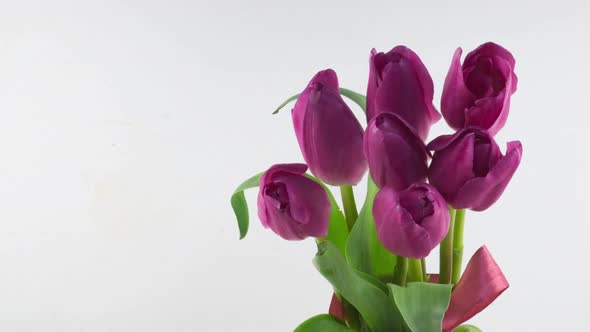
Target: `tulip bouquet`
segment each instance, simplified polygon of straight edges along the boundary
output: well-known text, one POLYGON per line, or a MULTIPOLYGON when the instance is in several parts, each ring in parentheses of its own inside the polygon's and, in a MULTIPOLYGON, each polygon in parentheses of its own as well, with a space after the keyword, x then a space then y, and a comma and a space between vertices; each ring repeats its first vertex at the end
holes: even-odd
POLYGON ((521 160, 522 148, 520 141, 509 142, 504 155, 493 138, 507 120, 511 96, 516 90, 515 60, 509 51, 495 43, 485 43, 467 55, 461 64, 461 48, 455 52, 442 92, 441 114, 454 132, 425 143, 431 126, 442 117, 433 104, 433 81, 419 57, 407 47, 398 46, 386 53, 371 51, 367 96, 339 87, 336 73, 331 68, 317 73, 301 93, 288 99, 276 111, 296 100, 291 113, 296 137, 306 164, 293 163, 277 164, 241 184, 231 198, 242 238, 246 235, 249 223, 244 189, 258 187, 257 209, 261 224, 286 240, 301 240, 311 237, 317 242, 318 250, 314 263, 318 271, 333 286, 334 292, 328 314, 321 314, 304 321, 295 331, 356 331, 389 332, 481 331, 476 326, 462 324, 485 308, 508 287, 507 280, 485 246, 475 252, 462 270, 465 210, 484 211, 497 201, 509 183, 521 160), (368 169, 367 197, 358 213, 352 187, 361 181, 368 169), (425 260, 432 250, 439 245, 440 273, 427 273, 425 260), (341 96, 351 99, 366 112, 368 126, 363 127, 341 96), (327 185, 340 187, 342 209, 327 185))

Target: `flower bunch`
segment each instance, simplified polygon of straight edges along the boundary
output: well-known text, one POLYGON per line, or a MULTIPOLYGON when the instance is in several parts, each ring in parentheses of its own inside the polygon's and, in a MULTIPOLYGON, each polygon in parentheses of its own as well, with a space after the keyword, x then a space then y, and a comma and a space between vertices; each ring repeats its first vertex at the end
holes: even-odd
POLYGON ((476 251, 463 271, 463 231, 466 210, 485 211, 498 200, 518 168, 523 153, 520 141, 509 142, 504 154, 493 137, 507 121, 511 96, 516 90, 515 60, 508 50, 489 41, 470 52, 461 63, 461 48, 456 50, 444 84, 441 101, 441 115, 455 132, 426 142, 431 126, 442 117, 433 104, 434 84, 428 71, 416 53, 404 46, 398 46, 386 53, 371 50, 367 97, 339 86, 336 72, 330 69, 318 72, 301 93, 288 99, 275 112, 296 99, 291 113, 294 130, 305 164, 288 163, 273 165, 268 170, 249 179, 238 187, 231 200, 242 238, 247 234, 249 221, 244 189, 259 187, 257 206, 261 224, 286 240, 315 239, 319 247, 314 263, 320 273, 332 284, 334 291, 329 313, 313 317, 301 324, 295 331, 344 331, 399 332, 481 331, 472 325, 460 325, 486 307, 509 286, 506 279, 485 246, 476 251), (367 172, 368 176, 367 194, 359 213, 352 190, 367 172), (440 250, 438 275, 426 273, 426 259, 437 245, 440 250), (367 126, 363 127, 342 96, 358 104, 366 113, 367 126), (343 212, 327 185, 340 187, 343 212))

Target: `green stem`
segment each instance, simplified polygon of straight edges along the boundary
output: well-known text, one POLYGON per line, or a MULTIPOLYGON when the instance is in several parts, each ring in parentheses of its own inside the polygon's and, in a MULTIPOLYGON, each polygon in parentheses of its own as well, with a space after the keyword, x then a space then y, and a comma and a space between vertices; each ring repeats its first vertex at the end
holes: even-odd
POLYGON ((423 276, 423 280, 426 281, 428 281, 428 277, 426 263, 425 257, 421 259, 421 264, 423 276))
POLYGON ((452 280, 453 248, 454 223, 455 217, 455 210, 449 206, 450 218, 449 228, 448 232, 446 236, 440 244, 440 265, 439 284, 450 284, 452 280))
POLYGON ((352 186, 344 185, 340 187, 342 199, 345 216, 349 230, 351 230, 358 217, 358 214, 352 186))
POLYGON ((464 245, 464 225, 466 209, 462 209, 456 211, 455 220, 453 240, 453 252, 452 275, 452 283, 457 284, 461 276, 462 264, 462 260, 464 245))
MULTIPOLYGON (((348 185, 342 185, 340 189, 342 200, 345 217, 349 231, 351 230, 358 217, 358 214, 352 186, 348 185)), ((346 316, 349 327, 356 331, 361 328, 361 323, 360 316, 357 310, 347 301, 343 298, 341 298, 341 303, 346 316)))
POLYGON ((394 283, 402 287, 406 285, 407 274, 408 270, 408 258, 401 256, 397 256, 397 260, 394 271, 393 280, 394 283))
POLYGON ((409 259, 408 276, 408 281, 411 282, 422 282, 424 281, 423 276, 423 271, 421 261, 420 259, 409 259))

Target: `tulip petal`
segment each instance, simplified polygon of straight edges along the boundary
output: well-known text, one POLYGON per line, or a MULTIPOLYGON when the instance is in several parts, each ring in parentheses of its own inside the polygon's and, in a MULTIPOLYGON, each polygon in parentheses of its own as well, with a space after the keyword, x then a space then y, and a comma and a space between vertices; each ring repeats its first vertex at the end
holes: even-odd
POLYGON ((268 220, 268 225, 262 225, 266 227, 264 228, 269 228, 278 235, 284 239, 289 241, 302 240, 307 237, 302 228, 298 223, 289 216, 279 212, 278 210, 266 207, 266 213, 268 220))
POLYGON ((358 183, 366 172, 367 166, 363 151, 363 128, 351 110, 341 97, 336 74, 333 70, 329 69, 317 73, 302 93, 292 111, 293 122, 298 142, 304 158, 312 173, 324 182, 333 185, 353 185, 358 183))
POLYGON ((375 97, 378 85, 379 80, 377 70, 375 64, 375 57, 377 52, 374 47, 371 51, 369 64, 370 64, 368 81, 367 90, 366 111, 367 121, 368 122, 378 114, 375 108, 375 97))
POLYGON ((423 99, 424 103, 427 107, 427 116, 432 124, 440 120, 441 114, 436 109, 433 104, 434 88, 434 83, 426 67, 418 55, 409 48, 402 46, 398 46, 394 48, 394 50, 410 60, 414 65, 412 66, 417 76, 423 91, 423 99))
POLYGON ((431 141, 431 142, 427 144, 426 148, 430 151, 436 151, 434 152, 441 150, 445 148, 455 141, 462 133, 461 131, 457 131, 455 134, 447 135, 443 135, 439 136, 431 141))
POLYGON ((507 83, 505 90, 510 91, 509 96, 515 93, 517 89, 518 80, 517 76, 514 71, 514 64, 510 63, 510 61, 503 57, 499 56, 492 57, 495 68, 501 72, 506 79, 506 81, 510 80, 510 87, 507 83))
POLYGON ((304 175, 308 168, 307 165, 300 163, 292 163, 290 164, 277 164, 270 167, 262 176, 260 182, 262 183, 267 181, 273 178, 276 173, 282 172, 300 175, 304 175))
POLYGON ((506 89, 512 93, 516 92, 518 79, 514 71, 516 62, 513 56, 510 51, 503 47, 495 43, 491 42, 488 42, 481 45, 477 48, 469 53, 466 57, 463 64, 464 68, 472 66, 476 63, 479 58, 484 57, 494 58, 495 57, 499 57, 506 61, 511 69, 511 78, 512 84, 511 89, 506 89))
MULTIPOLYGON (((308 104, 309 94, 310 96, 310 91, 307 87, 298 97, 294 107, 291 111, 293 125, 295 133, 298 143, 300 147, 304 146, 303 131, 303 121, 305 113, 305 110, 308 104)), ((301 148, 302 155, 306 161, 307 159, 307 154, 305 149, 301 148)))
POLYGON ((337 91, 326 90, 321 92, 321 97, 313 97, 309 100, 308 107, 303 119, 303 143, 306 153, 306 160, 313 174, 327 183, 333 185, 356 184, 361 180, 366 170, 367 166, 363 150, 363 128, 337 91))
POLYGON ((403 190, 415 182, 424 181, 427 175, 427 159, 430 155, 423 142, 405 122, 397 114, 385 112, 380 114, 371 120, 365 133, 364 144, 365 155, 368 161, 371 175, 378 187, 392 186, 397 190, 403 190))
MULTIPOLYGON (((415 125, 420 121, 419 117, 424 116, 415 110, 423 109, 421 91, 419 83, 415 78, 415 72, 406 61, 400 60, 400 63, 391 63, 387 64, 383 71, 383 80, 376 97, 378 105, 377 110, 382 111, 390 110, 401 116, 409 123, 415 125)), ((414 127, 419 133, 421 128, 414 127)))
POLYGON ((257 213, 260 220, 264 228, 268 228, 269 226, 269 218, 265 203, 263 196, 262 189, 260 189, 259 192, 257 202, 257 213))
MULTIPOLYGON (((336 72, 330 68, 317 73, 310 81, 305 89, 299 96, 292 111, 292 117, 295 131, 300 147, 303 143, 302 131, 303 125, 303 116, 305 113, 305 109, 308 104, 309 97, 312 91, 311 86, 314 84, 320 83, 331 89, 338 90, 339 88, 337 76, 336 72)), ((302 152, 305 159, 305 152, 302 148, 302 152)))
POLYGON ((471 258, 461 278, 452 293, 450 303, 443 320, 443 332, 451 332, 457 326, 471 318, 484 309, 509 287, 509 283, 497 264, 494 260, 486 246, 482 246, 471 258))
POLYGON ((371 51, 369 81, 367 91, 367 120, 369 121, 380 113, 387 112, 395 113, 404 119, 419 135, 422 139, 426 138, 431 125, 442 117, 433 105, 433 82, 426 68, 418 56, 410 49, 404 46, 398 46, 386 53, 377 53, 374 49, 371 51))
POLYGON ((486 130, 493 136, 503 127, 507 119, 510 105, 510 97, 516 90, 518 78, 514 72, 515 60, 511 53, 499 45, 490 42, 482 45, 468 54, 462 64, 460 63, 461 51, 459 47, 455 52, 445 82, 441 99, 441 111, 447 122, 452 128, 457 129, 473 126, 477 126, 486 130))
POLYGON ((465 110, 475 102, 476 98, 468 89, 465 84, 461 63, 462 48, 458 48, 455 52, 447 75, 445 79, 441 100, 441 111, 447 123, 454 129, 459 129, 465 127, 465 110))
POLYGON ((290 210, 291 216, 297 223, 302 225, 302 229, 308 236, 319 237, 323 237, 327 235, 330 211, 324 207, 331 205, 324 189, 311 179, 297 175, 288 174, 282 175, 275 177, 275 182, 280 182, 285 184, 289 194, 290 210))
POLYGON ((400 192, 391 187, 384 187, 376 196, 373 207, 373 212, 378 238, 385 248, 398 255, 419 259, 427 256, 433 248, 441 242, 448 230, 450 217, 446 203, 434 187, 424 183, 418 183, 400 192), (406 207, 409 203, 413 206, 424 204, 422 197, 428 200, 429 208, 423 211, 430 211, 428 215, 423 216, 421 220, 416 220, 406 207), (416 192, 421 193, 416 196, 416 192))
POLYGON ((495 166, 491 169, 485 177, 480 177, 474 178, 466 182, 459 190, 453 201, 453 207, 458 209, 469 208, 475 211, 484 211, 497 201, 506 188, 519 165, 522 155, 522 144, 518 141, 514 141, 507 144, 507 151, 505 156, 497 162, 495 166))
POLYGON ((279 164, 271 166, 266 172, 264 172, 260 178, 260 187, 258 195, 257 205, 258 215, 261 222, 264 227, 268 229, 269 225, 268 218, 269 218, 268 213, 266 208, 263 190, 265 185, 270 182, 271 182, 276 173, 280 172, 284 172, 294 174, 304 174, 308 169, 307 165, 303 164, 293 163, 295 164, 279 164))
POLYGON ((495 66, 507 77, 504 88, 498 95, 484 98, 476 100, 465 112, 465 126, 474 126, 482 128, 486 128, 490 135, 494 136, 505 124, 509 114, 511 95, 514 92, 508 93, 514 86, 511 74, 512 70, 509 66, 509 63, 501 58, 495 56, 494 61, 495 66))
MULTIPOLYGON (((444 238, 448 232, 450 221, 450 215, 446 201, 443 199, 437 199, 435 195, 429 195, 429 198, 434 206, 434 213, 430 216, 424 219, 420 226, 429 231, 431 241, 428 245, 432 248, 436 247, 444 238)), ((436 190, 434 187, 427 184, 421 184, 424 186, 428 186, 431 192, 436 190)))
MULTIPOLYGON (((502 108, 506 99, 510 97, 503 91, 497 96, 482 98, 475 101, 472 106, 465 110, 465 126, 470 126, 484 128, 491 128, 499 118, 500 114, 508 112, 502 112, 502 108)), ((490 131, 490 135, 496 134, 490 131)))
POLYGON ((287 240, 301 240, 309 236, 322 237, 327 236, 331 204, 327 194, 322 186, 304 175, 308 167, 304 164, 279 164, 273 166, 263 174, 260 180, 260 187, 257 204, 259 218, 265 228, 270 228, 277 234, 287 240), (276 196, 270 195, 265 191, 270 188, 276 196))
POLYGON ((307 86, 304 90, 299 96, 292 111, 293 122, 298 141, 301 141, 302 137, 301 137, 303 122, 303 117, 304 111, 308 104, 309 96, 311 92, 311 85, 315 83, 321 83, 330 88, 338 89, 338 84, 337 75, 334 70, 330 69, 326 69, 317 73, 310 81, 307 86))
POLYGON ((474 65, 479 57, 492 57, 497 56, 501 57, 508 62, 511 68, 515 68, 515 60, 512 54, 508 50, 501 46, 495 43, 491 42, 486 42, 478 47, 474 50, 468 53, 464 61, 464 66, 467 67, 474 65))
POLYGON ((404 209, 400 205, 398 193, 392 188, 386 187, 381 190, 377 195, 375 199, 373 210, 377 232, 380 241, 386 249, 396 254, 407 257, 418 258, 426 257, 433 248, 429 248, 430 241, 428 233, 421 227, 413 222, 411 215, 404 209))
POLYGON ((428 177, 431 183, 454 208, 458 208, 455 203, 456 199, 456 190, 462 186, 470 179, 474 177, 473 167, 474 153, 473 147, 475 142, 475 133, 464 130, 458 132, 450 138, 446 137, 442 139, 433 141, 429 145, 430 148, 441 148, 434 153, 432 161, 430 165, 428 177))
MULTIPOLYGON (((417 54, 409 48, 401 45, 394 47, 393 52, 401 54, 403 58, 409 59, 409 62, 413 64, 412 68, 415 72, 422 87, 424 91, 424 100, 425 104, 432 103, 433 96, 434 92, 434 85, 431 77, 426 68, 424 64, 417 54)), ((431 116, 440 118, 440 114, 431 114, 431 116)))

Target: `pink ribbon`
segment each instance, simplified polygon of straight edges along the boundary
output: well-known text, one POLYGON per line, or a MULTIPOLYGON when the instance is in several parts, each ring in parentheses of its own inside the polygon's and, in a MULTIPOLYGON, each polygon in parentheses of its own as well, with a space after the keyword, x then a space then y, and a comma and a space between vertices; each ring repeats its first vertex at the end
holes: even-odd
POLYGON ((507 280, 486 246, 481 246, 470 259, 460 280, 457 284, 452 293, 449 306, 445 314, 443 321, 443 332, 450 332, 456 327, 471 318, 484 309, 510 286, 507 280))
MULTIPOLYGON (((452 293, 449 306, 443 319, 443 332, 452 332, 453 329, 471 318, 484 309, 509 287, 509 283, 490 253, 486 246, 481 246, 470 259, 462 276, 452 293)), ((329 313, 334 317, 344 321, 344 315, 341 304, 334 293, 330 306, 329 313)), ((430 282, 438 282, 438 275, 431 275, 430 282)))
POLYGON ((335 293, 333 293, 329 309, 329 314, 334 317, 340 320, 340 321, 344 321, 344 313, 340 301, 335 293))

